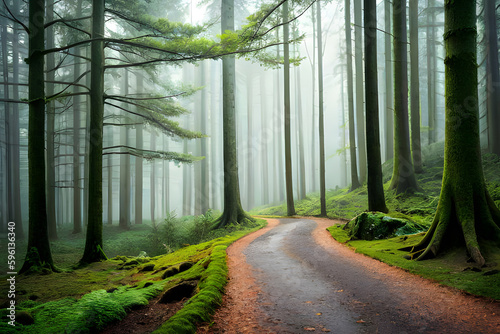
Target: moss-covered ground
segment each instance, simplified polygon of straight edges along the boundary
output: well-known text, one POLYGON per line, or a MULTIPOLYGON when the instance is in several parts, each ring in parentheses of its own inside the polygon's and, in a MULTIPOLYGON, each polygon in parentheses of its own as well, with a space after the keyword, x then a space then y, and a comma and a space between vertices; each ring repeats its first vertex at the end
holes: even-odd
MULTIPOLYGON (((373 241, 355 240, 350 241, 347 232, 335 226, 329 229, 334 238, 341 242, 345 242, 357 251, 387 263, 470 293, 485 296, 496 299, 500 299, 500 273, 495 274, 495 270, 500 270, 500 255, 496 251, 484 250, 487 254, 487 267, 479 271, 467 262, 466 255, 463 250, 450 252, 435 259, 423 261, 412 261, 402 258, 409 253, 397 250, 403 247, 416 244, 422 235, 409 236, 404 241, 404 237, 373 241)), ((438 204, 443 172, 444 143, 440 142, 423 148, 423 154, 424 172, 417 175, 418 184, 421 188, 420 192, 395 195, 395 191, 387 191, 392 171, 392 161, 386 162, 383 166, 384 186, 387 205, 390 211, 389 216, 409 219, 428 228, 432 222, 438 204)), ((367 190, 366 185, 353 191, 346 188, 327 191, 326 200, 328 217, 334 219, 350 220, 361 213, 367 211, 367 190)), ((500 158, 493 154, 483 154, 483 168, 487 187, 495 203, 500 207, 500 158)), ((296 202, 295 206, 298 216, 316 216, 320 214, 319 193, 308 194, 306 199, 296 202)), ((270 205, 254 209, 252 213, 256 214, 286 216, 286 204, 270 205)))
MULTIPOLYGON (((7 325, 7 299, 1 300, 0 333, 96 333, 111 323, 124 318, 128 312, 140 306, 147 305, 149 300, 181 282, 194 280, 198 281, 194 296, 185 303, 182 309, 158 330, 159 333, 195 333, 197 322, 207 321, 221 301, 227 277, 225 250, 231 243, 243 236, 265 225, 265 221, 259 220, 251 226, 233 226, 214 232, 207 232, 192 222, 191 228, 183 232, 188 232, 183 240, 207 241, 191 245, 186 244, 173 246, 167 245, 160 251, 164 254, 149 257, 146 250, 153 254, 159 250, 151 248, 153 237, 161 239, 164 226, 147 224, 132 226, 130 231, 124 231, 114 226, 105 226, 105 249, 111 260, 92 264, 83 268, 76 269, 72 268, 82 255, 84 235, 72 235, 51 243, 56 264, 63 269, 61 273, 22 275, 16 276, 16 310, 32 317, 34 324, 24 325, 18 322, 15 327, 7 325), (176 273, 182 263, 193 264, 190 268, 168 277, 165 272, 174 268, 176 273)), ((3 277, 0 283, 0 291, 7 291, 7 282, 3 277)), ((196 218, 198 224, 203 224, 202 219, 196 218)), ((63 229, 61 235, 71 231, 63 229)), ((23 317, 18 312, 18 320, 23 317)), ((0 298, 6 298, 5 293, 0 298)))

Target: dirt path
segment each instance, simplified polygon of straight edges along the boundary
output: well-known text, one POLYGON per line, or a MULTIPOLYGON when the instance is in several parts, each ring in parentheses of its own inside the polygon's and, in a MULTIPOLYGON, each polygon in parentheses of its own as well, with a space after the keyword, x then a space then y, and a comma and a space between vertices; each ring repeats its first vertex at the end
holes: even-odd
POLYGON ((320 332, 343 333, 500 333, 500 303, 466 295, 453 289, 442 286, 356 253, 333 240, 325 228, 333 224, 332 220, 314 219, 279 219, 270 221, 269 226, 234 243, 228 250, 230 279, 223 305, 216 315, 212 326, 199 329, 199 333, 301 333, 320 332))

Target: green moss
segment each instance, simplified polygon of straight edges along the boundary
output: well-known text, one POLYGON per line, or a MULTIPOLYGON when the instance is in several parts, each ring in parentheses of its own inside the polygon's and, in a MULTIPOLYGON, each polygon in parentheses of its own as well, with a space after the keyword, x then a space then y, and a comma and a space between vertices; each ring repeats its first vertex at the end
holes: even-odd
POLYGON ((409 253, 398 249, 413 245, 419 241, 422 237, 422 233, 414 235, 402 236, 389 239, 368 241, 362 240, 355 240, 349 241, 348 233, 337 224, 327 229, 338 242, 345 243, 356 251, 391 265, 405 269, 412 273, 431 279, 435 280, 441 284, 447 285, 474 294, 500 300, 500 286, 497 284, 500 276, 500 274, 485 275, 485 273, 494 270, 500 270, 500 254, 491 251, 488 253, 490 261, 487 268, 484 268, 479 272, 471 270, 466 263, 467 258, 462 249, 454 249, 439 257, 423 261, 410 261, 402 257, 409 253))
POLYGON ((222 297, 227 280, 228 271, 226 261, 226 249, 231 243, 245 235, 261 227, 266 223, 262 220, 258 221, 259 226, 250 230, 234 232, 229 235, 213 240, 209 249, 209 254, 208 258, 201 261, 195 265, 202 268, 204 264, 208 264, 201 277, 200 283, 198 285, 199 292, 188 301, 185 306, 153 333, 159 334, 170 333, 195 333, 197 328, 198 323, 209 321, 211 316, 222 301, 222 297))

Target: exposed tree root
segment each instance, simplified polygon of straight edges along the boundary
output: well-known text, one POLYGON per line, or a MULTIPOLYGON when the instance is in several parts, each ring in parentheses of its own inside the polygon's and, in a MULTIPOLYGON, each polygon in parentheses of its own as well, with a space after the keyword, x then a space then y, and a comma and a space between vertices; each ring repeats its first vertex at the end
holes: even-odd
POLYGON ((252 222, 256 220, 249 215, 241 208, 237 208, 233 210, 224 210, 223 214, 219 218, 214 221, 213 228, 214 229, 222 228, 229 225, 234 224, 240 224, 246 222, 252 222))
POLYGON ((483 241, 491 240, 500 246, 500 212, 486 190, 484 190, 475 196, 471 194, 477 194, 473 191, 469 192, 470 196, 453 196, 451 187, 443 188, 440 200, 434 220, 430 228, 424 237, 417 245, 400 249, 411 252, 407 258, 419 260, 423 260, 435 257, 451 245, 459 242, 466 247, 468 254, 473 262, 482 267, 486 262, 480 248, 480 243, 483 241))

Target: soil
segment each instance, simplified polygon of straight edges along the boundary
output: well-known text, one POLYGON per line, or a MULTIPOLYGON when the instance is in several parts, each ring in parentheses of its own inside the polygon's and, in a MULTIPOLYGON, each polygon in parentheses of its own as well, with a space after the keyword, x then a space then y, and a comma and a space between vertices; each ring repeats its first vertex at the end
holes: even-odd
POLYGON ((133 310, 123 319, 120 322, 108 325, 106 328, 99 332, 101 334, 128 334, 151 333, 159 327, 178 311, 180 310, 187 299, 172 303, 160 303, 161 295, 150 301, 149 305, 133 310))
POLYGON ((500 333, 500 302, 465 294, 455 289, 446 287, 357 253, 333 240, 325 229, 336 222, 327 219, 301 218, 272 220, 266 229, 250 235, 236 242, 228 248, 228 259, 230 280, 223 304, 214 317, 213 323, 200 327, 197 333, 304 333, 313 332, 352 333, 500 333))
MULTIPOLYGON (((222 305, 215 314, 212 322, 199 326, 197 333, 358 333, 500 333, 500 302, 464 294, 458 290, 443 286, 357 253, 335 241, 325 229, 337 222, 328 219, 308 218, 292 219, 268 219, 268 226, 233 243, 227 250, 228 257, 229 279, 222 305)), ((147 307, 133 311, 123 321, 108 328, 101 333, 149 333, 158 327, 179 309, 184 301, 172 305, 161 304, 155 300, 147 307)))

